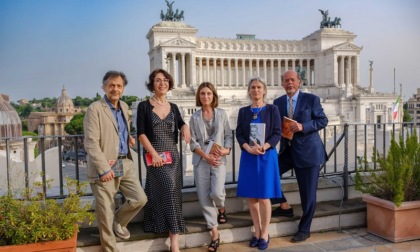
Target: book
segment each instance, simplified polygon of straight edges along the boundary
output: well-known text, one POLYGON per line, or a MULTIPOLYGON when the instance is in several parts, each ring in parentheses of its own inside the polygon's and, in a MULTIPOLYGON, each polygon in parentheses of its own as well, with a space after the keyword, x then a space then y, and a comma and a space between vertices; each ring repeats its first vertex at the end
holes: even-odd
POLYGON ((251 147, 255 145, 255 143, 256 143, 261 146, 264 145, 265 141, 265 132, 266 124, 264 123, 251 123, 250 126, 250 135, 249 144, 251 147))
POLYGON ((282 126, 282 137, 286 138, 290 140, 292 140, 294 134, 291 130, 291 126, 297 123, 298 122, 285 116, 283 117, 282 126))
POLYGON ((214 154, 215 150, 218 148, 222 148, 222 146, 221 146, 213 141, 214 140, 210 140, 208 145, 205 151, 206 154, 214 154))
POLYGON ((111 167, 112 171, 113 170, 115 178, 116 177, 120 177, 124 175, 123 165, 123 161, 122 159, 119 159, 115 160, 111 167))
MULTIPOLYGON (((168 151, 164 151, 166 152, 160 152, 158 153, 163 160, 164 160, 164 164, 172 164, 173 159, 172 158, 171 153, 168 151)), ((152 164, 152 155, 150 153, 146 153, 146 162, 147 166, 151 166, 152 164)))

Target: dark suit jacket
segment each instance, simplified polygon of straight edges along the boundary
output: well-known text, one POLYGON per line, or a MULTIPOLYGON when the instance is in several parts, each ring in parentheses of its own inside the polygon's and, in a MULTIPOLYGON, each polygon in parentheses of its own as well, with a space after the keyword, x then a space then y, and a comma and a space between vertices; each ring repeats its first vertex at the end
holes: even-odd
MULTIPOLYGON (((265 142, 268 142, 273 149, 277 145, 280 139, 281 131, 281 125, 279 112, 277 107, 271 104, 267 104, 265 110, 260 111, 262 122, 266 124, 265 135, 265 142)), ((238 116, 236 132, 236 137, 240 147, 243 149, 242 145, 245 143, 249 143, 250 128, 250 124, 252 120, 254 114, 251 110, 250 106, 240 108, 238 116)))
MULTIPOLYGON (((327 157, 324 146, 319 135, 318 131, 326 127, 328 123, 328 119, 325 114, 321 105, 319 97, 309 93, 304 93, 300 90, 298 97, 293 119, 302 124, 303 126, 303 131, 295 133, 291 141, 290 146, 292 155, 293 155, 296 168, 304 168, 311 167, 323 164, 327 157)), ((288 115, 287 106, 287 95, 284 95, 274 100, 274 104, 279 108, 281 118, 288 115)), ((282 137, 279 154, 282 159, 281 153, 289 146, 289 140, 282 137)))

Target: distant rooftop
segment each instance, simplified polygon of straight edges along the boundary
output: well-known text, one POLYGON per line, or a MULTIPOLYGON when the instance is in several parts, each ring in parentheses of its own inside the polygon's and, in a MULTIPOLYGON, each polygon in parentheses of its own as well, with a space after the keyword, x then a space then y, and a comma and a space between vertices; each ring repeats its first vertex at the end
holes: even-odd
POLYGON ((257 39, 254 37, 257 35, 251 34, 236 34, 237 38, 237 39, 244 40, 253 40, 257 39))

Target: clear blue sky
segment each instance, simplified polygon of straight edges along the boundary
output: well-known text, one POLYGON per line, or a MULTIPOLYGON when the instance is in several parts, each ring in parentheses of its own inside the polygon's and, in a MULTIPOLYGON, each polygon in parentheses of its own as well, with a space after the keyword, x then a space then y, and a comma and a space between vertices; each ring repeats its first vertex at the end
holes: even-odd
MULTIPOLYGON (((144 84, 149 73, 148 42, 145 37, 151 26, 160 22, 160 11, 167 9, 165 0, 0 0, 0 93, 8 94, 13 102, 23 98, 27 99, 59 96, 64 84, 70 96, 94 97, 98 91, 102 96, 101 79, 106 71, 112 69, 124 71, 130 81, 124 94, 142 97, 147 94, 144 84)), ((394 92, 394 67, 396 71, 396 92, 400 90, 399 84, 403 83, 403 99, 408 100, 420 85, 420 0, 315 0, 311 1, 295 0, 291 1, 277 0, 176 0, 172 8, 184 10, 185 14, 184 22, 198 29, 198 36, 205 37, 235 38, 237 33, 255 34, 258 39, 301 39, 318 29, 322 16, 318 9, 329 10, 329 17, 341 17, 342 29, 353 32, 358 36, 355 41, 356 46, 363 46, 360 59, 361 85, 367 87, 369 83, 369 60, 373 60, 375 92, 394 92)))

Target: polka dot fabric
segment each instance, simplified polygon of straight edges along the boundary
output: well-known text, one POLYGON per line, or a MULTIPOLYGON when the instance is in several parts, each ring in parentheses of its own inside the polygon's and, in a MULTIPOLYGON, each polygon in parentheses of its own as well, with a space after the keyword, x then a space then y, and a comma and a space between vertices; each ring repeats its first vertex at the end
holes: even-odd
MULTIPOLYGON (((165 165, 161 167, 146 166, 146 179, 145 192, 148 198, 148 202, 144 208, 144 232, 165 233, 169 232, 176 233, 185 232, 185 222, 182 215, 182 200, 181 191, 182 171, 179 165, 179 153, 176 145, 173 139, 173 133, 175 122, 173 110, 171 111, 166 118, 162 119, 152 111, 152 119, 155 138, 151 144, 157 152, 170 151, 173 159, 172 164, 165 165)), ((145 152, 144 159, 145 161, 145 152)))

